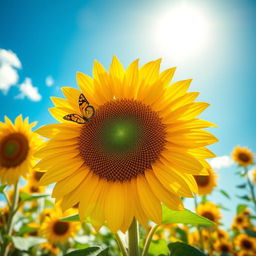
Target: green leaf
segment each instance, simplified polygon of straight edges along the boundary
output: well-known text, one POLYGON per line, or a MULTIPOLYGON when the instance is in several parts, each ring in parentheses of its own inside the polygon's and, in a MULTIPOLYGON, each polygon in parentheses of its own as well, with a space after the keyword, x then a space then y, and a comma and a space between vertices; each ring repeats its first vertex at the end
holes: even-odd
POLYGON ((248 201, 252 200, 246 195, 242 196, 238 196, 237 194, 237 197, 244 200, 248 201))
POLYGON ((245 232, 248 236, 253 237, 255 238, 256 236, 256 232, 254 230, 248 229, 244 229, 245 232))
POLYGON ((3 185, 1 185, 0 188, 0 193, 3 193, 5 188, 8 186, 5 184, 3 185))
POLYGON ((153 241, 151 242, 148 253, 150 254, 148 255, 158 255, 160 252, 165 255, 168 255, 168 251, 169 253, 167 242, 163 239, 159 239, 161 240, 153 241))
POLYGON ((36 200, 36 199, 48 197, 50 195, 33 195, 22 192, 20 192, 19 197, 20 197, 22 201, 29 201, 36 200))
POLYGON ((168 245, 170 252, 170 256, 206 256, 206 255, 197 249, 187 244, 179 242, 174 242, 176 243, 171 243, 168 245))
POLYGON ((179 228, 175 228, 176 236, 178 239, 185 243, 189 243, 188 242, 187 232, 184 230, 178 227, 179 228))
POLYGON ((64 255, 65 256, 108 256, 108 248, 105 248, 103 249, 99 247, 91 247, 84 249, 80 250, 76 250, 64 255))
POLYGON ((241 189, 246 188, 246 183, 238 185, 236 187, 241 189))
POLYGON ((231 210, 227 208, 226 207, 219 203, 220 204, 217 204, 218 207, 224 210, 229 211, 231 210))
POLYGON ((12 236, 12 240, 16 249, 23 250, 27 251, 30 247, 43 243, 47 242, 47 240, 43 238, 33 237, 29 237, 25 238, 12 236))
POLYGON ((224 190, 220 190, 220 193, 226 197, 227 199, 231 199, 231 198, 228 193, 224 190))
POLYGON ((72 222, 80 222, 80 219, 78 214, 74 214, 76 215, 72 215, 61 219, 61 221, 72 222))
POLYGON ((248 206, 244 204, 240 204, 238 205, 237 206, 237 210, 236 208, 237 215, 238 215, 245 210, 248 206))
POLYGON ((170 209, 165 206, 163 206, 163 224, 172 223, 190 224, 193 225, 197 226, 198 225, 205 225, 207 226, 216 225, 216 224, 208 219, 198 215, 186 209, 181 211, 177 211, 173 210, 170 209))

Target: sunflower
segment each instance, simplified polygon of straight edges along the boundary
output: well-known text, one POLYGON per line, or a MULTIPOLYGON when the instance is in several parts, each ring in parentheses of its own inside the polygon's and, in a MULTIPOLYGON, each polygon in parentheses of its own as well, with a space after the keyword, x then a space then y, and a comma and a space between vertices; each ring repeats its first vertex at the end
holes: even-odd
POLYGON ((245 167, 246 166, 253 164, 254 160, 254 158, 253 153, 246 147, 242 147, 238 146, 233 150, 232 155, 232 157, 234 161, 240 165, 245 167))
POLYGON ((250 220, 249 220, 248 216, 243 214, 243 213, 240 214, 234 217, 232 225, 232 228, 235 229, 240 230, 245 229, 251 226, 250 220))
POLYGON ((31 171, 32 167, 35 163, 34 153, 40 144, 41 140, 37 133, 32 132, 31 130, 36 124, 36 122, 29 124, 28 117, 23 120, 21 115, 19 115, 13 124, 6 116, 5 119, 5 123, 0 122, 0 180, 2 183, 13 184, 17 183, 18 180, 21 175, 24 177, 31 171))
POLYGON ((180 197, 193 197, 193 193, 197 193, 197 185, 192 175, 207 175, 206 164, 206 159, 215 155, 204 146, 214 143, 218 140, 210 133, 201 129, 215 125, 209 122, 196 118, 209 104, 202 102, 193 102, 200 93, 187 91, 192 80, 179 81, 169 85, 174 74, 175 68, 168 69, 159 74, 160 60, 152 61, 138 69, 138 60, 134 61, 125 71, 118 59, 114 57, 108 73, 100 63, 95 62, 93 70, 93 78, 81 73, 77 73, 77 80, 81 90, 67 87, 62 88, 66 99, 52 98, 55 107, 50 109, 51 114, 62 123, 43 126, 38 130, 39 134, 50 139, 36 155, 43 159, 37 164, 37 168, 48 169, 40 181, 41 185, 47 185, 56 182, 53 192, 53 197, 59 200, 63 198, 61 205, 63 210, 68 209, 79 202, 79 213, 81 221, 90 216, 92 224, 98 230, 106 221, 110 229, 115 232, 120 229, 126 232, 134 217, 145 227, 149 220, 161 224, 162 214, 162 203, 175 210, 183 210, 183 205, 180 197), (63 118, 68 119, 73 119, 74 123, 63 118))
POLYGON ((207 195, 211 193, 213 190, 215 186, 216 188, 217 183, 216 182, 217 176, 215 172, 212 168, 210 168, 208 169, 209 175, 205 176, 199 176, 195 175, 194 177, 196 181, 198 188, 198 194, 201 195, 207 195))
POLYGON ((28 179, 29 181, 30 179, 31 183, 38 184, 40 180, 44 173, 45 172, 39 172, 34 170, 29 174, 28 179))
POLYGON ((221 239, 223 240, 220 240, 215 243, 214 244, 214 250, 217 252, 221 253, 222 256, 222 254, 229 255, 231 252, 232 254, 232 245, 229 241, 225 240, 221 239))
POLYGON ((210 202, 207 202, 203 204, 199 204, 196 210, 198 214, 218 224, 220 219, 221 219, 221 214, 219 208, 214 203, 210 202))
POLYGON ((213 233, 212 236, 214 240, 214 241, 223 240, 227 240, 229 239, 229 235, 228 234, 225 230, 217 228, 213 233))
POLYGON ((50 243, 54 243, 59 242, 63 243, 67 242, 69 238, 74 237, 80 226, 80 224, 76 222, 66 222, 61 220, 61 219, 66 216, 71 214, 67 212, 65 215, 62 214, 60 208, 55 208, 57 209, 52 209, 50 215, 45 217, 41 226, 41 232, 45 238, 47 238, 50 243))
POLYGON ((239 234, 235 239, 235 243, 236 247, 240 249, 241 250, 249 252, 252 252, 256 250, 256 239, 248 236, 249 235, 243 234, 239 234))
POLYGON ((40 186, 39 186, 36 184, 29 182, 27 182, 27 184, 19 190, 22 192, 29 194, 40 194, 44 193, 45 189, 44 187, 40 186))

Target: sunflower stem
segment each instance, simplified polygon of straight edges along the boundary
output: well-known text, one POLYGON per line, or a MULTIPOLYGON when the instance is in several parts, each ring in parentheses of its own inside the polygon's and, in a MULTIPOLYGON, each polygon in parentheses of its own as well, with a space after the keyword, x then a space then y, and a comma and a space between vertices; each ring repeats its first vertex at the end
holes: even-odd
POLYGON ((136 219, 134 218, 132 223, 128 231, 128 248, 129 256, 140 256, 139 245, 139 234, 138 223, 136 219))
POLYGON ((115 235, 117 243, 123 256, 128 256, 128 252, 125 244, 123 240, 117 232, 116 235, 115 235))
POLYGON ((148 250, 150 246, 153 236, 159 226, 160 225, 154 225, 150 230, 150 231, 147 236, 144 248, 142 254, 142 256, 146 256, 148 252, 148 250))
POLYGON ((1 252, 1 256, 7 256, 9 252, 10 245, 10 241, 9 237, 11 236, 13 227, 13 221, 16 211, 19 195, 18 181, 14 186, 14 191, 13 200, 12 200, 8 218, 6 232, 3 243, 1 252))
MULTIPOLYGON (((201 249, 204 253, 204 245, 202 231, 200 226, 198 225, 197 227, 199 235, 200 250, 201 249)), ((194 198, 195 210, 195 212, 198 206, 197 197, 194 193, 194 198)))
POLYGON ((254 190, 254 187, 251 181, 250 180, 247 167, 244 167, 246 177, 248 186, 250 190, 251 195, 255 210, 256 212, 256 198, 254 190))

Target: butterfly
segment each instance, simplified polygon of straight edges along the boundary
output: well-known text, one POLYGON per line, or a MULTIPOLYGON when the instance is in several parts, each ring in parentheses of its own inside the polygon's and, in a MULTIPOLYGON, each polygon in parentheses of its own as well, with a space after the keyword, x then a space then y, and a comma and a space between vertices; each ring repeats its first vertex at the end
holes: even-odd
POLYGON ((80 110, 80 111, 82 115, 76 114, 69 114, 64 116, 63 118, 64 120, 71 121, 75 122, 79 124, 84 124, 88 121, 94 116, 95 112, 95 111, 94 107, 90 105, 88 101, 84 95, 85 94, 80 94, 78 102, 80 110))

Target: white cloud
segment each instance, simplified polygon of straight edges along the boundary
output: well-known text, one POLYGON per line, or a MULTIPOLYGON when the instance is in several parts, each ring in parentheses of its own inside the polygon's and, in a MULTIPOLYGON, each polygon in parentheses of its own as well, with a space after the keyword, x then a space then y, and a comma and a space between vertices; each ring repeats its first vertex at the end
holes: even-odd
POLYGON ((22 68, 21 62, 20 61, 16 54, 10 50, 0 49, 0 64, 7 64, 14 67, 19 69, 22 68))
POLYGON ((21 92, 20 94, 15 97, 15 98, 22 99, 26 97, 31 100, 34 101, 40 101, 42 97, 39 92, 37 87, 34 87, 30 78, 25 78, 25 80, 21 85, 20 83, 19 89, 21 92))
POLYGON ((2 64, 4 65, 0 65, 0 90, 2 90, 5 95, 8 93, 9 88, 17 83, 19 78, 17 71, 11 66, 7 64, 2 64))
POLYGON ((226 155, 228 156, 224 156, 216 157, 214 158, 209 160, 209 163, 213 169, 219 169, 226 168, 232 166, 234 162, 233 161, 230 156, 226 155))
POLYGON ((45 80, 46 85, 49 87, 51 87, 54 83, 54 78, 53 80, 52 76, 47 76, 45 80))
POLYGON ((15 68, 16 68, 20 69, 22 66, 20 61, 16 54, 9 50, 1 49, 0 50, 0 90, 2 90, 5 95, 8 93, 10 87, 15 85, 18 81, 19 78, 18 73, 15 68))

